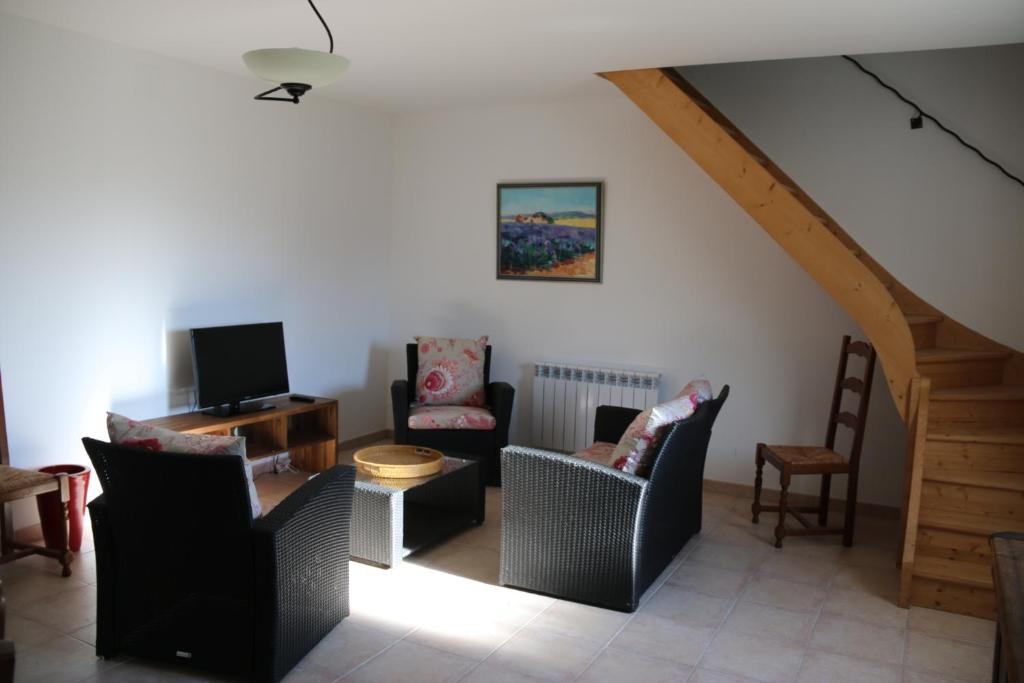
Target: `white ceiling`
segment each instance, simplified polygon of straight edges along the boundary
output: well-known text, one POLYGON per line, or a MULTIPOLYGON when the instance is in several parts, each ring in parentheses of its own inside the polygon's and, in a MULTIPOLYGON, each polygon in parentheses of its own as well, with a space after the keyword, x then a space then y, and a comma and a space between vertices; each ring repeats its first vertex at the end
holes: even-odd
MULTIPOLYGON (((604 92, 610 87, 591 75, 596 72, 629 68, 941 48, 1024 42, 1024 0, 659 0, 322 0, 317 4, 335 33, 336 51, 352 60, 352 67, 342 80, 326 89, 328 95, 364 105, 398 111, 525 100, 556 95, 575 96, 604 92)), ((304 0, 0 0, 0 10, 238 75, 247 75, 239 55, 259 47, 306 47, 326 50, 326 34, 304 0)), ((253 78, 254 95, 263 83, 253 78)))

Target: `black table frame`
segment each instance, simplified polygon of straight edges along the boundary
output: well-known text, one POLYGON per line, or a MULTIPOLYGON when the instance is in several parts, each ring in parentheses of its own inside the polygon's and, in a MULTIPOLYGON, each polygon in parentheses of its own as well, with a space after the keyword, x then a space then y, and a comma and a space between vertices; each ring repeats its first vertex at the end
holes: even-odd
POLYGON ((479 461, 454 455, 445 457, 444 469, 440 474, 414 479, 381 479, 358 473, 355 485, 350 553, 352 558, 384 567, 395 567, 409 554, 444 540, 468 527, 482 524, 485 516, 484 491, 479 461))

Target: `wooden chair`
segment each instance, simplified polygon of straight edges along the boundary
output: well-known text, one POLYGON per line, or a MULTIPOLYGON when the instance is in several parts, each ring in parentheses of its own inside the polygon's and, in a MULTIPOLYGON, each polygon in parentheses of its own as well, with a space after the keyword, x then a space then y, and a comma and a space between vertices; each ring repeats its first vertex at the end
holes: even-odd
POLYGON ((56 559, 62 565, 62 576, 67 577, 71 575, 71 564, 75 556, 68 548, 67 526, 62 524, 63 531, 57 548, 49 548, 42 546, 17 542, 14 537, 12 518, 12 512, 7 503, 49 492, 57 492, 66 518, 69 498, 69 486, 67 476, 63 474, 57 475, 11 467, 6 432, 2 387, 0 379, 0 565, 33 554, 39 554, 56 559))
POLYGON ((833 398, 824 447, 768 445, 758 442, 755 457, 756 465, 755 494, 752 506, 752 522, 758 524, 760 512, 779 511, 778 522, 775 531, 775 548, 781 548, 784 536, 842 534, 844 546, 851 547, 853 538, 859 464, 876 357, 874 348, 866 342, 852 341, 848 334, 843 339, 833 398), (787 493, 793 475, 822 475, 818 506, 789 506, 787 493), (844 525, 840 527, 827 527, 831 480, 832 474, 844 474, 848 475, 844 525), (760 503, 763 478, 763 468, 766 461, 780 470, 780 493, 778 506, 765 506, 760 503), (836 431, 839 424, 853 430, 853 439, 849 459, 835 452, 836 431), (863 377, 846 377, 848 361, 851 354, 863 357, 865 361, 863 377), (860 395, 856 414, 841 410, 844 390, 860 395), (786 514, 790 514, 804 527, 796 529, 785 527, 786 514), (817 513, 817 528, 801 513, 817 513))

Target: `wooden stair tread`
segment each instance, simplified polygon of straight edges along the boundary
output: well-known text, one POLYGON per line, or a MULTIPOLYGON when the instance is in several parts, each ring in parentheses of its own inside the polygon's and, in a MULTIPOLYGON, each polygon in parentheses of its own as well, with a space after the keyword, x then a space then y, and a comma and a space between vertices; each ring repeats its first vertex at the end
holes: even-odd
POLYGON ((1024 474, 1004 472, 982 471, 974 469, 960 470, 952 470, 933 468, 925 471, 923 480, 970 486, 1024 492, 1024 474))
POLYGON ((974 401, 997 400, 1001 401, 1024 400, 1024 385, 985 385, 981 386, 955 387, 936 389, 930 392, 931 401, 974 401))
POLYGON ((932 324, 941 322, 944 318, 942 315, 914 314, 907 314, 905 317, 909 325, 919 325, 932 324))
POLYGON ((992 589, 993 585, 990 566, 983 564, 979 564, 926 556, 917 556, 914 561, 913 568, 913 576, 941 581, 947 581, 985 589, 992 589))
POLYGON ((920 508, 918 526, 941 529, 987 537, 996 532, 1007 531, 1024 532, 1024 521, 1001 518, 956 511, 938 510, 931 508, 920 508))
POLYGON ((941 432, 928 431, 926 440, 960 442, 970 442, 1015 445, 1024 445, 1024 429, 1002 428, 990 428, 966 427, 962 429, 945 429, 941 432))
POLYGON ((918 350, 916 354, 917 363, 940 363, 985 360, 1000 360, 1010 358, 1013 354, 1008 351, 994 351, 932 347, 918 350))

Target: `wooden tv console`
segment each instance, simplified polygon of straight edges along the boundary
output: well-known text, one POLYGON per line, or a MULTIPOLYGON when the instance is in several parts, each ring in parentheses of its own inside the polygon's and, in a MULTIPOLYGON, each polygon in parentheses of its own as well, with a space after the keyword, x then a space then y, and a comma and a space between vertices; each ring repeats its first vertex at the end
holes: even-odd
POLYGON ((248 459, 260 459, 288 451, 293 466, 303 471, 318 472, 328 469, 337 463, 338 403, 335 399, 317 398, 311 403, 290 400, 287 395, 263 400, 271 409, 225 417, 217 417, 197 412, 186 413, 144 420, 144 423, 180 432, 223 435, 246 436, 246 451, 248 459))

